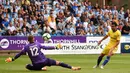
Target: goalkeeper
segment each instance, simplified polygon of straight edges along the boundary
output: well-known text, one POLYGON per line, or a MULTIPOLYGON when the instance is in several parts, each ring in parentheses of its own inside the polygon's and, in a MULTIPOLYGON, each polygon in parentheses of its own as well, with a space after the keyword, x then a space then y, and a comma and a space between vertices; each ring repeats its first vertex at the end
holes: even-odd
POLYGON ((28 36, 28 38, 29 44, 25 46, 24 46, 23 50, 19 53, 13 58, 10 57, 5 60, 6 62, 10 62, 14 61, 22 55, 25 55, 23 54, 28 53, 28 55, 32 63, 33 64, 27 64, 26 67, 28 70, 45 70, 47 69, 42 69, 46 66, 59 66, 70 69, 75 70, 79 70, 82 68, 78 67, 73 67, 67 64, 63 63, 59 61, 54 60, 49 58, 46 58, 44 54, 41 52, 41 48, 46 49, 61 48, 61 45, 56 46, 58 47, 53 47, 41 46, 41 44, 37 42, 34 42, 34 40, 35 40, 33 36, 28 36))

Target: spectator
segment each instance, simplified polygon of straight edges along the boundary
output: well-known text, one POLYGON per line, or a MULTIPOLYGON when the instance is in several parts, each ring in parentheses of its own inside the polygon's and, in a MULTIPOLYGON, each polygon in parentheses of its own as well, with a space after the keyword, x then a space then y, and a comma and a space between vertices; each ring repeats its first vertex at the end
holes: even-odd
POLYGON ((17 31, 15 29, 12 34, 12 36, 17 36, 17 31))
POLYGON ((88 1, 88 7, 87 5, 89 11, 90 10, 93 8, 90 1, 88 1))
POLYGON ((8 25, 9 25, 9 21, 8 18, 4 18, 4 22, 3 20, 2 25, 3 29, 7 29, 8 25))
POLYGON ((43 30, 44 34, 45 32, 50 33, 52 32, 52 28, 51 30, 48 20, 45 20, 44 24, 45 22, 43 30))
POLYGON ((115 15, 117 12, 118 14, 117 7, 115 4, 112 10, 112 14, 115 15))
POLYGON ((104 31, 104 35, 107 35, 107 33, 109 30, 108 26, 104 21, 102 27, 104 31))
POLYGON ((94 9, 100 9, 100 7, 98 3, 96 3, 96 6, 95 4, 94 9))
POLYGON ((98 28, 99 35, 101 36, 105 35, 105 33, 103 29, 105 29, 100 25, 98 28))
POLYGON ((27 28, 25 29, 29 32, 30 31, 28 25, 27 27, 26 22, 24 22, 22 27, 20 28, 22 29, 27 28))
MULTIPOLYGON (((0 15, 0 29, 4 29, 4 27, 2 23, 4 23, 3 20, 4 22, 4 17, 1 13, 0 15)), ((0 11, 1 11, 1 10, 0 9, 0 11)))
POLYGON ((37 23, 36 17, 34 16, 32 16, 31 23, 31 25, 36 25, 37 23))
POLYGON ((124 35, 128 35, 130 32, 130 23, 126 22, 125 23, 125 24, 122 28, 121 34, 124 35))
POLYGON ((57 24, 62 20, 64 20, 64 16, 65 17, 63 12, 61 10, 57 15, 56 20, 56 24, 57 24))
POLYGON ((80 6, 78 6, 78 10, 76 11, 76 15, 80 14, 78 15, 81 16, 81 15, 83 12, 83 11, 80 6))
POLYGON ((78 9, 77 3, 75 1, 73 5, 72 3, 72 11, 74 15, 75 15, 78 9))
POLYGON ((59 3, 58 0, 54 0, 53 3, 53 7, 55 7, 55 5, 59 3))
POLYGON ((21 28, 19 23, 15 24, 16 31, 19 31, 21 28))
POLYGON ((78 20, 74 17, 73 13, 71 16, 66 19, 66 22, 71 24, 71 22, 74 28, 75 26, 75 25, 77 21, 78 20))
POLYGON ((112 21, 117 23, 118 26, 119 24, 119 23, 118 19, 116 15, 115 14, 112 20, 112 21))
POLYGON ((55 18, 53 17, 51 17, 51 21, 49 22, 49 26, 54 30, 56 31, 57 30, 55 18))
POLYGON ((87 37, 88 36, 92 35, 92 29, 91 24, 88 24, 86 29, 85 29, 87 37))
POLYGON ((65 36, 71 35, 70 30, 70 25, 68 24, 66 24, 64 29, 63 32, 65 36))
POLYGON ((88 2, 90 1, 86 0, 84 2, 84 3, 86 7, 88 6, 88 2))
POLYGON ((97 28, 96 28, 93 33, 93 36, 99 36, 99 33, 97 28))
POLYGON ((48 11, 46 10, 44 10, 45 14, 44 13, 44 18, 45 20, 48 19, 49 15, 48 11))
POLYGON ((53 36, 57 36, 56 31, 54 29, 50 35, 53 36))
POLYGON ((24 35, 21 29, 17 31, 19 32, 15 35, 20 36, 24 36, 24 35))
POLYGON ((94 26, 98 26, 98 22, 94 14, 90 20, 91 21, 92 21, 94 26))
POLYGON ((120 11, 119 12, 119 17, 120 19, 124 19, 124 13, 125 15, 124 8, 125 7, 121 7, 120 11))
POLYGON ((37 22, 37 23, 43 30, 44 19, 43 21, 42 17, 38 17, 37 22))
POLYGON ((80 23, 79 26, 76 27, 76 35, 82 35, 83 32, 85 32, 85 28, 84 28, 82 23, 80 23))
POLYGON ((82 13, 80 18, 81 22, 85 22, 85 21, 87 17, 87 15, 85 14, 88 14, 84 12, 82 13))
POLYGON ((35 36, 39 36, 38 32, 36 28, 33 28, 31 32, 31 35, 35 36))
POLYGON ((125 14, 124 15, 125 20, 126 19, 130 13, 130 10, 128 8, 125 14))
POLYGON ((110 27, 111 23, 110 20, 107 20, 106 22, 108 30, 108 31, 111 30, 111 25, 110 27))
POLYGON ((23 28, 23 32, 22 32, 24 36, 29 36, 29 33, 25 27, 23 28))
POLYGON ((8 27, 6 28, 11 31, 12 34, 14 30, 16 30, 15 26, 13 26, 11 22, 10 22, 8 27))
POLYGON ((9 29, 7 30, 6 31, 4 35, 7 36, 12 36, 13 34, 9 29))
POLYGON ((86 33, 87 36, 93 36, 93 33, 91 29, 89 29, 86 33))
POLYGON ((70 35, 76 35, 75 29, 71 23, 70 26, 70 35))
POLYGON ((130 14, 128 14, 128 17, 126 19, 127 23, 130 17, 130 14))
POLYGON ((121 32, 122 30, 123 24, 124 26, 123 20, 119 19, 119 24, 118 28, 121 32))
POLYGON ((57 25, 57 31, 56 31, 58 35, 63 35, 63 33, 62 32, 65 27, 66 24, 62 18, 57 25))

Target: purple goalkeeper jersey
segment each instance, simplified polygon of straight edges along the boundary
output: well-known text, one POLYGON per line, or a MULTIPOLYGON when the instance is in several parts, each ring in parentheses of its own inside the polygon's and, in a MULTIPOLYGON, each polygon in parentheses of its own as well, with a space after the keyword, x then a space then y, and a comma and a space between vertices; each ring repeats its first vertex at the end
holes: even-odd
POLYGON ((53 49, 56 47, 43 46, 39 43, 38 42, 34 42, 34 43, 29 44, 24 47, 22 51, 15 56, 14 59, 16 59, 22 55, 27 53, 29 57, 32 62, 32 64, 37 64, 38 63, 45 62, 47 58, 45 56, 41 51, 41 48, 46 49, 53 49))

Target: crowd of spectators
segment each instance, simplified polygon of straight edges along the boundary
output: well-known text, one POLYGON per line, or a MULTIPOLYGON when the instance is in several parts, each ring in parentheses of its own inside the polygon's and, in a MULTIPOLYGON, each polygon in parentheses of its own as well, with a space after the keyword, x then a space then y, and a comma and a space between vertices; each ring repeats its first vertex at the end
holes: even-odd
POLYGON ((112 21, 116 22, 118 25, 118 29, 121 31, 122 35, 130 35, 130 9, 126 9, 126 11, 125 12, 124 7, 118 7, 118 9, 116 5, 111 6, 107 5, 102 6, 102 7, 97 3, 94 5, 92 5, 91 0, 84 0, 79 2, 78 0, 0 0, 0 35, 3 36, 27 36, 31 34, 35 36, 40 36, 44 33, 47 32, 54 36, 69 36, 73 35, 86 36, 102 36, 106 34, 111 28, 110 26, 112 21))

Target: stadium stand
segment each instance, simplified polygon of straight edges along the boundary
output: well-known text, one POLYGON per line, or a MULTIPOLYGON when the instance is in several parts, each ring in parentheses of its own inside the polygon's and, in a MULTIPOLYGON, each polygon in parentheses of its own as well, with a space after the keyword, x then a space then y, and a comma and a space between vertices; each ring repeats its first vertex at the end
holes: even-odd
POLYGON ((115 21, 118 25, 119 30, 122 31, 122 35, 130 35, 130 10, 128 9, 124 10, 124 7, 118 7, 118 9, 116 5, 111 6, 107 5, 101 6, 97 3, 94 5, 93 6, 90 0, 79 1, 77 0, 25 0, 19 1, 21 0, 0 0, 0 35, 3 36, 27 36, 30 34, 37 36, 41 36, 43 33, 47 32, 51 34, 53 36, 70 36, 74 35, 93 36, 101 36, 106 34, 110 29, 111 21, 115 21))

